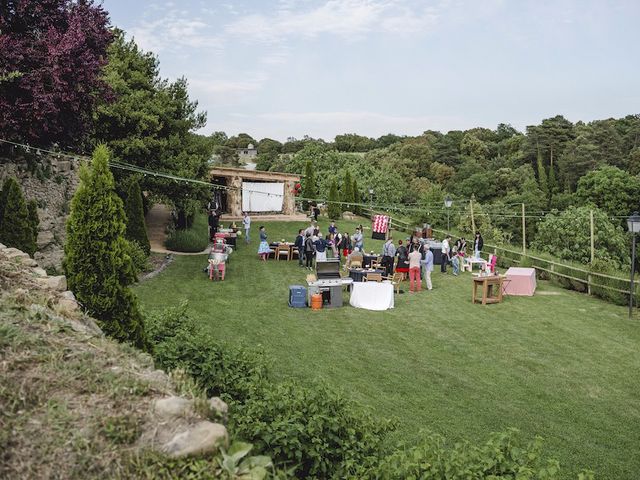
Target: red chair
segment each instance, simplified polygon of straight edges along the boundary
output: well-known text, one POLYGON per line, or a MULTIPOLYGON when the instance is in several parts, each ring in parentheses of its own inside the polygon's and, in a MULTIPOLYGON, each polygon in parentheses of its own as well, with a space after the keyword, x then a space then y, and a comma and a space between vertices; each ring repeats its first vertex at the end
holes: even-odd
POLYGON ((489 260, 486 268, 492 272, 493 273, 495 273, 495 269, 497 262, 497 256, 492 254, 490 255, 489 256, 489 260))

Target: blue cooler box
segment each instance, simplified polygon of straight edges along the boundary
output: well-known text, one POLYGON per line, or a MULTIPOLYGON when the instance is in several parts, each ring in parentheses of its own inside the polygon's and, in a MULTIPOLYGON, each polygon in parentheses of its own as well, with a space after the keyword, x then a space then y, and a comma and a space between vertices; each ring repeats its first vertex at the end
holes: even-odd
POLYGON ((300 285, 293 285, 288 287, 290 288, 289 296, 289 301, 288 303, 290 307, 299 308, 306 308, 307 304, 306 299, 307 292, 305 287, 300 285))

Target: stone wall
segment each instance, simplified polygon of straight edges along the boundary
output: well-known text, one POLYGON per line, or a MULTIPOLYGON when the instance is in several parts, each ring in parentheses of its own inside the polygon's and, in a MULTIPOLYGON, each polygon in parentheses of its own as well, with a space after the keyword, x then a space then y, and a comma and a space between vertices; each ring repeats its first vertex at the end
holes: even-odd
POLYGON ((77 161, 58 158, 43 155, 37 159, 18 156, 10 159, 6 158, 0 158, 0 182, 4 182, 7 177, 14 176, 18 181, 27 200, 35 199, 38 203, 39 231, 37 243, 38 249, 34 257, 40 266, 47 269, 61 270, 63 255, 63 247, 66 234, 66 221, 69 211, 69 203, 79 183, 78 173, 79 165, 77 161))

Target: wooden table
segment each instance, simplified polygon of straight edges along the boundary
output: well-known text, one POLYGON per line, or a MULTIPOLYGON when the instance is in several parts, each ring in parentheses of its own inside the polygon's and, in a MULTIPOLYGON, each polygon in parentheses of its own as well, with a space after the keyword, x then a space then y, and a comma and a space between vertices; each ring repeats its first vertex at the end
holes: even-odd
POLYGON ((477 291, 478 287, 482 286, 482 292, 481 303, 484 305, 492 303, 501 303, 503 291, 502 286, 504 278, 503 276, 495 275, 490 276, 481 276, 473 277, 473 286, 472 303, 476 304, 476 300, 480 300, 477 295, 477 291))

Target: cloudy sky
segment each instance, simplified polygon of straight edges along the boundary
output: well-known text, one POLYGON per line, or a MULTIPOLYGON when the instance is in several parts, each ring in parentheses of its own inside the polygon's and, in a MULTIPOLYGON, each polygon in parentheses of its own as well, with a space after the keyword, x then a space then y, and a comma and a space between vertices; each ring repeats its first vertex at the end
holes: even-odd
POLYGON ((519 129, 559 113, 574 121, 616 117, 640 112, 640 61, 638 57, 640 0, 283 0, 279 1, 127 0, 102 0, 114 24, 125 30, 144 49, 158 55, 163 78, 188 77, 191 95, 208 114, 208 124, 201 134, 221 130, 233 135, 245 131, 256 138, 319 137, 329 141, 338 133, 357 133, 375 137, 388 133, 415 135, 429 129, 444 131, 509 123, 519 129))

